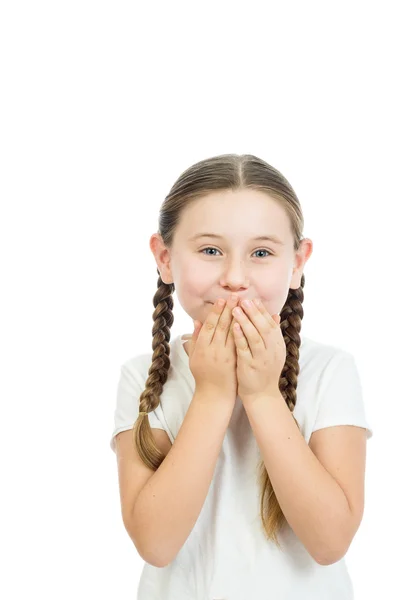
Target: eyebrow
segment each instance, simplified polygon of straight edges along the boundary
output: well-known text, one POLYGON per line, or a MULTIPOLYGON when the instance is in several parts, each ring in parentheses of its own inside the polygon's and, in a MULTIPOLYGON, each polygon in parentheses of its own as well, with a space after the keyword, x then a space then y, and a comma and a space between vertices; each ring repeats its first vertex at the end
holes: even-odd
MULTIPOLYGON (((274 243, 280 245, 284 246, 285 245, 275 234, 266 235, 258 236, 252 239, 252 241, 269 241, 274 243)), ((189 238, 188 242, 189 241, 194 241, 201 237, 207 237, 219 239, 224 239, 224 237, 217 234, 211 233, 199 233, 189 238)))

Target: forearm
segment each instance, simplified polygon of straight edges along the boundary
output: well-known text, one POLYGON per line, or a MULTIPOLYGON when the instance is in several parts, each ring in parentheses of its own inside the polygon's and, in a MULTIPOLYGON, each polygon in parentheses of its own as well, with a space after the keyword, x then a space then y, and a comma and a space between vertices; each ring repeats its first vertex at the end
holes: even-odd
POLYGON ((344 533, 351 517, 348 501, 341 487, 322 465, 310 448, 297 427, 290 411, 280 393, 275 398, 262 398, 245 406, 246 411, 276 496, 283 513, 293 531, 316 561, 325 564, 343 550, 345 537, 344 533))
POLYGON ((134 506, 133 517, 134 528, 138 531, 143 558, 156 566, 164 566, 173 560, 187 539, 197 520, 206 498, 212 479, 225 434, 232 414, 232 407, 217 398, 216 402, 207 402, 196 391, 177 436, 169 452, 159 467, 141 491, 134 506))

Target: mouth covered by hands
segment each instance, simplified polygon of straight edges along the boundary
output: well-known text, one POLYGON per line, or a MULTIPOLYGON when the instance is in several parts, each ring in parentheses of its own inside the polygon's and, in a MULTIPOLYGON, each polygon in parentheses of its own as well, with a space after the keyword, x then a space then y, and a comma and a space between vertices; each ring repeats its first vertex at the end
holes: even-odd
POLYGON ((254 301, 242 301, 240 305, 233 309, 232 314, 237 322, 233 327, 237 356, 237 366, 238 394, 243 403, 253 401, 258 397, 265 397, 279 395, 279 381, 286 359, 286 348, 280 325, 280 316, 276 314, 271 316, 259 299, 255 297, 254 301))

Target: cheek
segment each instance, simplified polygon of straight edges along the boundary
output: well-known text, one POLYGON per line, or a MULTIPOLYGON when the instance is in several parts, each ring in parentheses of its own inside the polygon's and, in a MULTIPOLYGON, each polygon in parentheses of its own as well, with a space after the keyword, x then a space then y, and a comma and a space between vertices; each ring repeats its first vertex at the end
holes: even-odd
POLYGON ((198 262, 194 260, 190 260, 182 262, 176 273, 176 277, 177 285, 187 292, 191 295, 196 295, 203 296, 206 291, 209 290, 212 284, 212 270, 207 265, 200 261, 198 262))
POLYGON ((174 277, 176 284, 176 292, 181 304, 192 305, 200 304, 201 300, 206 299, 210 299, 212 284, 212 276, 207 269, 199 264, 195 266, 195 261, 183 261, 177 270, 174 277))
POLYGON ((277 314, 283 307, 286 301, 289 291, 287 278, 280 273, 276 276, 270 277, 266 280, 262 280, 255 286, 257 295, 263 303, 267 311, 271 314, 277 314))

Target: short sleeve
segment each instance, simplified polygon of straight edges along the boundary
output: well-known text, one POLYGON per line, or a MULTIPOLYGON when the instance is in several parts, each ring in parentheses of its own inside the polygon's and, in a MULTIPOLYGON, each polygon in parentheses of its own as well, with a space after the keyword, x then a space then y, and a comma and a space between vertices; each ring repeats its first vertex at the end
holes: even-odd
MULTIPOLYGON (((137 373, 135 369, 131 368, 131 370, 125 363, 121 368, 120 378, 118 384, 116 396, 116 404, 114 416, 114 427, 110 442, 111 449, 116 453, 115 440, 115 436, 119 433, 133 428, 134 424, 138 417, 139 411, 139 402, 140 396, 144 389, 145 385, 141 377, 137 373)), ((151 411, 148 415, 150 427, 165 430, 166 428, 158 417, 155 411, 151 411)))
POLYGON ((313 429, 313 432, 320 429, 332 426, 343 425, 352 425, 362 427, 367 429, 367 440, 373 436, 373 429, 370 427, 366 417, 361 384, 359 375, 354 356, 348 352, 344 352, 343 356, 339 357, 337 361, 331 361, 325 371, 323 384, 321 387, 318 409, 313 429))

